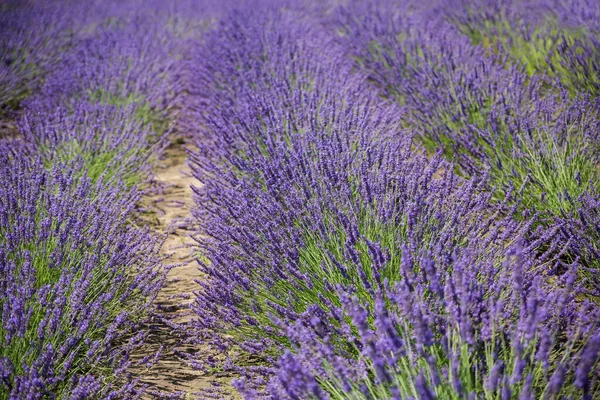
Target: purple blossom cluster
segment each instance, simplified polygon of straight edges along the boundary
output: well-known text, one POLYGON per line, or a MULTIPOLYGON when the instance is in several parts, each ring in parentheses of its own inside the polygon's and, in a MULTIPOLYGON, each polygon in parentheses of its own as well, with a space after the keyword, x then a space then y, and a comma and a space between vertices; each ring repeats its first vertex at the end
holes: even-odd
POLYGON ((40 399, 49 395, 79 398, 135 394, 136 383, 126 375, 130 352, 144 340, 144 332, 135 333, 138 316, 151 309, 153 299, 163 279, 163 270, 156 255, 161 241, 144 230, 136 228, 127 223, 140 193, 125 190, 122 185, 107 185, 101 181, 94 183, 86 177, 76 178, 82 163, 61 164, 57 163, 48 170, 39 159, 7 159, 2 156, 2 170, 0 174, 0 256, 2 323, 0 330, 0 397, 40 399))
POLYGON ((269 383, 274 398, 466 398, 480 398, 499 395, 503 398, 525 398, 580 396, 590 399, 599 387, 594 363, 600 350, 597 320, 599 311, 594 304, 576 302, 573 271, 554 289, 546 288, 541 277, 528 277, 528 271, 535 262, 522 247, 515 246, 507 252, 501 268, 471 246, 454 252, 451 269, 434 260, 435 254, 424 252, 419 259, 408 257, 402 261, 402 281, 378 291, 374 308, 370 310, 355 297, 345 296, 334 314, 346 316, 338 321, 343 333, 359 354, 357 362, 337 355, 330 335, 323 335, 312 328, 322 322, 317 318, 288 327, 288 336, 295 343, 296 354, 288 352, 279 360, 277 373, 269 383), (556 352, 565 356, 558 364, 550 361, 556 352))
POLYGON ((597 201, 597 102, 584 90, 575 94, 544 72, 531 74, 527 65, 512 61, 508 54, 472 41, 443 4, 354 2, 321 15, 266 3, 236 10, 221 19, 192 57, 189 125, 198 137, 189 158, 194 174, 204 185, 195 189, 195 216, 202 227, 200 269, 205 274, 192 307, 203 344, 208 336, 225 352, 234 349, 249 354, 254 364, 204 362, 204 368, 230 368, 242 376, 235 385, 245 398, 299 399, 448 398, 591 398, 599 393, 600 310, 597 303, 597 201))

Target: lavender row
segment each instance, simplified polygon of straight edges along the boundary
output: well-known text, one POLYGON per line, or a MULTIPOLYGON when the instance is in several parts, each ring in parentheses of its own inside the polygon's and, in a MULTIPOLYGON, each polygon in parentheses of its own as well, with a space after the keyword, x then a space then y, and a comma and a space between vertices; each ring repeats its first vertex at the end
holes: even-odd
MULTIPOLYGON (((490 190, 496 191, 497 200, 503 200, 505 191, 515 189, 522 191, 521 209, 535 210, 543 215, 543 223, 551 227, 557 219, 571 219, 570 225, 577 225, 581 215, 596 211, 587 209, 589 202, 580 201, 583 197, 598 196, 598 136, 600 132, 598 113, 600 103, 588 90, 560 80, 548 70, 532 66, 527 60, 513 60, 511 50, 502 44, 490 51, 492 44, 473 40, 471 29, 483 30, 487 23, 499 24, 511 22, 512 26, 503 33, 538 29, 542 22, 551 19, 563 29, 576 26, 588 33, 591 41, 597 29, 591 16, 598 11, 594 4, 571 4, 569 13, 551 2, 508 2, 491 2, 487 7, 475 9, 471 3, 463 2, 446 8, 443 3, 434 13, 414 6, 395 12, 391 3, 372 4, 368 7, 350 6, 341 8, 332 25, 342 32, 340 39, 362 69, 366 71, 385 96, 406 105, 408 111, 404 123, 417 131, 422 141, 430 151, 440 148, 460 166, 461 173, 467 176, 490 175, 490 190)), ((569 257, 582 259, 584 264, 593 268, 597 261, 575 246, 569 257)), ((570 50, 592 63, 596 62, 593 53, 580 52, 574 44, 570 50)), ((574 60, 566 49, 553 49, 565 60, 574 60)), ((580 78, 585 82, 592 82, 596 72, 590 71, 580 78)), ((564 73, 571 77, 576 76, 576 70, 572 68, 564 73)), ((527 46, 519 42, 510 45, 522 50, 527 46)), ((587 241, 579 233, 572 242, 587 241)), ((542 47, 533 40, 531 46, 538 50, 542 47)), ((598 287, 596 282, 591 289, 596 297, 598 287)), ((494 37, 504 37, 497 31, 494 37)))
MULTIPOLYGON (((453 112, 447 102, 432 100, 435 117, 419 116, 412 98, 399 104, 381 99, 369 86, 374 73, 387 79, 385 70, 367 70, 368 75, 353 69, 342 45, 308 14, 264 5, 261 9, 236 11, 219 25, 196 58, 198 78, 210 81, 193 92, 199 105, 194 112, 203 125, 190 159, 195 176, 205 184, 196 190, 196 217, 203 228, 201 269, 205 274, 193 307, 199 318, 195 323, 204 341, 208 329, 221 349, 240 348, 257 360, 255 365, 243 367, 230 360, 224 365, 209 363, 205 368, 231 368, 244 376, 236 385, 246 398, 422 398, 588 396, 597 391, 599 309, 587 292, 589 283, 579 272, 588 267, 565 256, 571 249, 563 238, 593 229, 594 213, 575 229, 570 218, 549 225, 541 223, 545 217, 529 207, 528 198, 516 185, 506 186, 501 198, 488 192, 496 177, 478 166, 473 178, 462 178, 439 151, 430 160, 404 127, 427 129, 422 123, 450 123, 437 117, 453 112)), ((523 70, 495 68, 500 63, 441 21, 450 49, 421 34, 432 30, 415 25, 414 49, 429 62, 445 62, 445 50, 492 67, 509 87, 490 85, 482 74, 474 93, 504 99, 509 96, 525 109, 538 99, 533 80, 513 81, 523 70)), ((515 118, 529 118, 536 127, 547 109, 541 106, 530 114, 518 109, 515 118)), ((434 81, 428 90, 413 84, 413 96, 444 95, 434 81)), ((453 101, 471 101, 466 91, 455 91, 453 101)), ((581 253, 595 251, 593 240, 582 245, 581 253)), ((374 31, 383 38, 396 39, 388 30, 374 31)), ((495 108, 481 119, 499 117, 495 108)), ((405 55, 396 65, 407 65, 405 55)), ((464 128, 476 128, 460 120, 464 128)))
MULTIPOLYGON (((18 108, 8 115, 17 120, 21 136, 47 158, 50 164, 53 160, 68 161, 69 154, 81 153, 84 159, 100 159, 99 166, 92 162, 87 167, 100 170, 116 168, 105 161, 114 158, 126 159, 127 178, 139 182, 147 175, 147 157, 159 157, 178 110, 182 108, 179 96, 183 90, 179 85, 185 37, 191 27, 181 16, 175 4, 170 8, 160 4, 147 4, 145 8, 135 2, 127 4, 89 4, 85 8, 67 1, 54 3, 46 9, 38 6, 34 1, 29 6, 40 10, 40 16, 28 13, 27 4, 8 5, 3 17, 11 20, 15 32, 7 31, 8 44, 2 47, 5 58, 18 51, 28 54, 49 54, 45 65, 35 59, 26 62, 39 72, 35 85, 19 98, 18 108), (40 20, 53 22, 55 31, 41 27, 37 33, 25 27, 31 25, 41 25, 40 20), (45 53, 29 44, 39 42, 44 44, 45 53), (45 37, 51 33, 65 40, 45 37), (22 31, 26 33, 27 38, 16 34, 22 31)), ((13 71, 6 77, 14 81, 27 82, 13 71)), ((18 95, 14 89, 9 91, 14 96, 18 95)))
POLYGON ((127 222, 139 197, 139 192, 127 190, 121 185, 108 186, 100 180, 94 183, 87 176, 77 177, 82 163, 56 164, 49 169, 38 159, 3 160, 0 184, 0 201, 1 239, 0 262, 2 277, 2 303, 0 398, 15 399, 25 398, 40 399, 50 395, 70 398, 107 397, 136 392, 136 383, 127 373, 129 354, 145 340, 143 331, 134 335, 140 317, 152 309, 152 301, 163 279, 163 269, 157 255, 161 243, 159 239, 127 222))
POLYGON ((136 226, 136 208, 142 194, 139 185, 148 181, 151 165, 165 147, 182 89, 177 87, 178 69, 188 22, 173 10, 159 3, 145 10, 136 2, 91 3, 84 7, 68 1, 56 2, 45 8, 35 1, 2 5, 1 19, 12 22, 3 38, 2 60, 21 54, 20 59, 2 64, 8 66, 0 84, 3 117, 16 118, 19 130, 16 140, 0 139, 0 268, 2 321, 0 331, 0 399, 74 398, 140 398, 145 388, 131 372, 151 366, 156 354, 137 360, 147 338, 147 319, 154 311, 153 300, 164 282, 166 270, 159 255, 163 238, 136 226))

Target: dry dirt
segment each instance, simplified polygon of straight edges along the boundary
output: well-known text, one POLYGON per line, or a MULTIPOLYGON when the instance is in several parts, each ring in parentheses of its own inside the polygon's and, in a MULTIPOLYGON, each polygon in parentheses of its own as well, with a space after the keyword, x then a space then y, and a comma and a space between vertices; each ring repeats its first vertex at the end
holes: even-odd
POLYGON ((0 114, 0 140, 5 139, 14 139, 19 137, 19 130, 15 119, 6 117, 0 114))
MULTIPOLYGON (((194 258, 194 240, 191 236, 194 232, 189 223, 193 201, 191 185, 199 186, 199 182, 192 177, 190 170, 186 163, 186 154, 182 140, 175 140, 165 153, 163 158, 154 170, 156 183, 160 190, 147 196, 144 200, 151 212, 146 216, 151 226, 159 233, 168 234, 162 249, 163 256, 168 256, 164 263, 171 265, 180 264, 169 271, 168 280, 156 299, 160 317, 182 325, 185 333, 185 325, 194 316, 190 315, 188 306, 198 285, 193 280, 202 278, 194 258)), ((164 352, 156 365, 149 369, 137 372, 143 383, 153 390, 172 395, 178 392, 184 398, 204 398, 194 393, 209 388, 215 383, 227 387, 231 377, 215 376, 193 368, 175 354, 174 349, 178 352, 198 352, 215 355, 214 351, 190 345, 181 344, 180 330, 171 328, 167 323, 159 320, 151 326, 148 344, 143 350, 141 356, 152 354, 164 345, 164 352)), ((148 398, 157 398, 156 394, 148 398)))

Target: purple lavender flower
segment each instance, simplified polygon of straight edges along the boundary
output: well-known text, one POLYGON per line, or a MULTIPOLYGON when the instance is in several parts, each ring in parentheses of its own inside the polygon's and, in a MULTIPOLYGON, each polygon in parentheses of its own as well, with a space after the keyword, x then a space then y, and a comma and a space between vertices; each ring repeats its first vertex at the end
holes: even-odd
POLYGON ((124 191, 123 185, 115 184, 108 186, 100 180, 94 184, 85 176, 76 178, 82 163, 56 164, 47 170, 39 159, 17 158, 9 159, 2 154, 0 181, 0 261, 2 320, 0 331, 2 370, 0 398, 39 398, 50 394, 80 397, 90 395, 108 395, 121 392, 120 384, 128 380, 119 363, 128 363, 128 354, 141 342, 128 339, 141 317, 151 310, 151 303, 161 284, 163 275, 157 252, 161 244, 160 239, 130 225, 127 221, 139 196, 135 190, 124 191))
MULTIPOLYGON (((310 369, 334 398, 369 398, 373 396, 398 398, 432 396, 433 391, 439 395, 495 394, 505 396, 519 395, 525 398, 539 397, 546 389, 548 394, 577 393, 587 396, 600 390, 592 370, 598 367, 595 331, 600 321, 600 315, 597 306, 587 302, 577 304, 572 286, 557 290, 550 285, 545 285, 524 267, 535 260, 522 249, 507 253, 509 263, 499 270, 491 263, 482 260, 480 252, 470 245, 457 251, 459 255, 453 270, 448 268, 437 277, 456 289, 440 296, 424 297, 406 289, 409 283, 403 280, 385 294, 387 307, 375 309, 373 317, 384 311, 393 327, 376 325, 364 328, 364 308, 343 307, 357 329, 361 352, 360 361, 335 357, 336 351, 329 341, 324 344, 315 334, 293 335, 300 329, 301 321, 289 329, 289 336, 298 347, 294 360, 310 369), (540 360, 536 343, 544 336, 554 337, 553 355, 546 353, 540 360), (390 352, 383 338, 391 334, 409 346, 400 353, 390 352), (426 323, 434 332, 436 342, 423 345, 416 327, 426 323), (356 362, 365 363, 370 374, 347 368, 356 362), (475 297, 465 309, 463 299, 454 294, 468 287, 463 296, 475 297), (515 359, 515 353, 505 346, 511 342, 519 347, 522 354, 515 359), (448 359, 453 362, 452 377, 443 372, 448 359), (511 375, 514 361, 520 364, 520 378, 511 375), (524 285, 515 283, 514 276, 525 273, 524 285), (579 392, 567 383, 577 376, 579 392), (535 299, 538 307, 532 308, 524 303, 525 299, 530 303, 535 299), (572 326, 568 333, 563 331, 564 323, 572 326), (470 269, 472 278, 465 281, 464 276, 470 269), (418 308, 425 313, 414 314, 413 308, 418 308), (477 297, 480 290, 486 293, 486 297, 477 297), (469 326, 469 332, 461 330, 460 326, 469 326), (588 343, 583 349, 579 346, 581 342, 588 343), (525 326, 517 321, 530 321, 525 326), (533 385, 531 375, 537 376, 533 385), (492 335, 486 332, 491 328, 492 335)), ((284 371, 278 369, 270 382, 274 391, 282 391, 281 382, 288 378, 277 374, 284 371)), ((432 282, 418 278, 418 285, 426 289, 432 282)), ((315 399, 306 391, 303 397, 315 399)))

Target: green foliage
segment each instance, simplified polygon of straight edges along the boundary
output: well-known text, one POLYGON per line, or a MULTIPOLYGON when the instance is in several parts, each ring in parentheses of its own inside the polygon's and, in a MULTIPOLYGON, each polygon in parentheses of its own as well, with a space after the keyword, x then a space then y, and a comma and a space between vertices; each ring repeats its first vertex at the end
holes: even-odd
POLYGON ((531 208, 548 211, 556 215, 571 215, 577 206, 574 201, 583 194, 595 189, 600 181, 600 169, 589 156, 579 150, 584 147, 581 138, 576 135, 567 137, 563 143, 557 143, 556 139, 541 133, 539 139, 545 148, 541 151, 519 136, 512 148, 503 148, 499 151, 492 152, 489 148, 491 159, 491 173, 497 183, 506 187, 510 184, 517 188, 523 187, 524 192, 522 202, 523 208, 531 208))
POLYGON ((534 209, 556 215, 572 215, 577 208, 576 200, 582 195, 600 188, 600 168, 592 155, 595 151, 586 138, 586 134, 576 125, 571 126, 559 135, 552 134, 548 128, 538 127, 528 131, 508 132, 505 126, 500 125, 493 140, 486 140, 481 136, 474 133, 475 141, 483 152, 484 157, 471 156, 481 170, 487 169, 491 179, 492 185, 496 187, 498 200, 502 200, 504 191, 510 187, 522 191, 521 204, 522 209, 534 209))
MULTIPOLYGON (((41 69, 34 63, 30 61, 26 49, 20 49, 8 53, 4 56, 6 60, 10 60, 12 69, 7 73, 19 78, 13 78, 4 82, 0 81, 0 116, 8 110, 15 110, 19 109, 21 102, 27 98, 31 93, 35 84, 42 79, 43 74, 41 69)), ((6 61, 0 60, 0 62, 8 62, 6 61)))
POLYGON ((107 182, 117 179, 122 180, 126 187, 130 188, 143 182, 146 177, 144 169, 139 165, 128 165, 127 161, 136 157, 138 149, 132 149, 126 152, 106 145, 95 148, 88 143, 75 139, 63 142, 54 148, 42 146, 40 152, 45 158, 45 164, 48 169, 51 169, 53 164, 60 163, 68 164, 74 161, 82 160, 82 167, 77 173, 76 177, 79 179, 85 176, 95 182, 101 177, 107 182))
MULTIPOLYGON (((486 375, 498 365, 504 365, 504 374, 518 378, 510 384, 511 399, 527 393, 539 393, 543 398, 548 389, 550 377, 554 371, 546 369, 543 362, 535 359, 536 349, 540 344, 540 338, 522 339, 517 346, 511 345, 501 333, 493 334, 494 339, 487 342, 483 349, 475 349, 461 340, 459 332, 450 333, 449 353, 455 355, 455 360, 448 359, 447 353, 439 342, 424 348, 418 353, 407 345, 407 354, 397 357, 396 363, 388 365, 394 388, 394 393, 389 386, 376 382, 376 369, 370 360, 366 361, 366 378, 352 384, 348 391, 347 384, 333 373, 325 378, 318 379, 320 386, 330 394, 332 400, 362 400, 394 398, 393 394, 402 398, 419 398, 418 379, 423 379, 434 390, 433 394, 436 398, 454 400, 460 400, 464 398, 457 393, 456 387, 458 383, 464 392, 476 394, 476 398, 494 400, 503 398, 502 388, 510 382, 500 382, 494 388, 486 385, 486 375), (520 365, 526 365, 523 369, 517 372, 520 365), (530 375, 531 383, 525 382, 530 375), (447 370, 447 376, 442 372, 447 370)), ((397 326, 400 338, 406 343, 413 342, 414 331, 410 325, 397 326)), ((564 386, 560 397, 578 396, 582 393, 571 383, 564 386)), ((331 366, 324 364, 325 371, 331 370, 331 366)), ((568 354, 574 348, 572 343, 571 348, 564 351, 568 354)), ((390 359, 396 355, 389 355, 390 359)), ((556 356, 551 357, 557 361, 556 356)))

